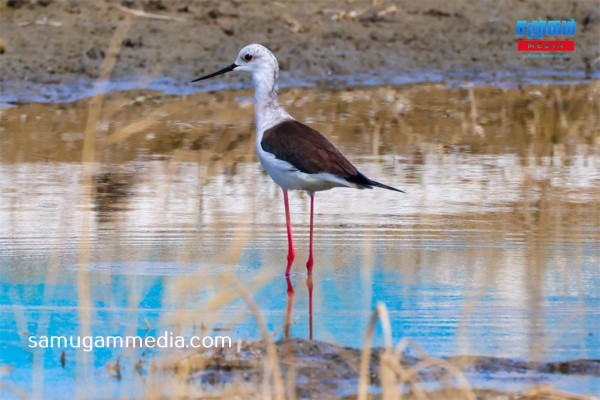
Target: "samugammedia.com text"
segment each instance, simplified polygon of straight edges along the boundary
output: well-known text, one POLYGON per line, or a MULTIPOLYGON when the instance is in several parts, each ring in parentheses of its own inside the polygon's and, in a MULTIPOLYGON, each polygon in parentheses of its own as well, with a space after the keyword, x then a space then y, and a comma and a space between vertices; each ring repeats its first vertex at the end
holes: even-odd
POLYGON ((164 331, 163 335, 157 337, 153 336, 127 336, 123 337, 119 336, 29 336, 28 340, 30 348, 81 348, 87 352, 91 351, 96 348, 123 348, 127 347, 146 348, 219 348, 232 347, 232 339, 228 336, 195 336, 187 337, 176 335, 168 331, 164 331))

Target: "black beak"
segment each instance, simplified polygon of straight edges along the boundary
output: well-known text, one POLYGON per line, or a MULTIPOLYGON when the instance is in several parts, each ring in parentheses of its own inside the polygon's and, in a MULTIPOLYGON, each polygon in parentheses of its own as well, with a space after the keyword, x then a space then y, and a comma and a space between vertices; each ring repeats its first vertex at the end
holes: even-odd
POLYGON ((218 71, 213 73, 196 79, 190 82, 195 82, 211 78, 234 70, 234 69, 238 67, 239 66, 234 63, 218 71))

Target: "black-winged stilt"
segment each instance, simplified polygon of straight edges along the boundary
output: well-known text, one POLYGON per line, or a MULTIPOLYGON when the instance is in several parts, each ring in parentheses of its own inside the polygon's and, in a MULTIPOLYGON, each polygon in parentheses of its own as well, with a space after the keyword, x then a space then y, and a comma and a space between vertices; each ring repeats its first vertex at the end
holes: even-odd
POLYGON ((259 44, 251 44, 241 49, 234 63, 216 72, 194 80, 195 82, 233 71, 242 71, 251 73, 255 91, 256 149, 260 162, 273 180, 282 188, 285 206, 288 240, 288 250, 286 276, 290 274, 291 266, 295 257, 291 227, 288 194, 288 190, 306 190, 311 198, 309 253, 307 264, 308 273, 312 273, 313 261, 313 233, 314 193, 336 187, 350 187, 360 189, 382 188, 399 192, 404 192, 370 179, 358 171, 356 167, 345 158, 335 146, 316 130, 297 121, 279 106, 277 94, 278 63, 274 55, 265 47, 259 44))

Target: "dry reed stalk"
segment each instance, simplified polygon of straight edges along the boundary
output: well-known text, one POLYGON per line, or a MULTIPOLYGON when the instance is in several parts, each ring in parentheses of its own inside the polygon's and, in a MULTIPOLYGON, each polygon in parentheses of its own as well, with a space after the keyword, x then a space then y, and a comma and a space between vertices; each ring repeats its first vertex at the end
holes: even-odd
MULTIPOLYGON (((42 304, 49 304, 55 295, 55 285, 59 279, 59 274, 60 260, 59 255, 55 253, 52 256, 49 263, 49 267, 44 284, 44 290, 42 304)), ((31 397, 36 398, 42 398, 44 385, 44 351, 36 351, 34 354, 34 359, 32 371, 35 371, 33 382, 33 389, 31 397)), ((37 321, 38 331, 36 331, 36 336, 47 336, 51 313, 47 310, 43 310, 40 314, 39 320, 37 321)), ((59 235, 62 239, 61 248, 65 245, 68 235, 65 234, 68 230, 64 223, 67 214, 71 210, 67 207, 63 207, 58 218, 60 225, 58 231, 59 235)), ((75 203, 75 194, 70 193, 66 196, 74 198, 66 203, 75 203)), ((63 350, 62 357, 66 357, 63 350)), ((63 359, 63 369, 65 360, 67 359, 63 359)))
POLYGON ((384 353, 381 357, 381 364, 382 374, 391 375, 392 379, 388 378, 391 382, 384 386, 382 379, 382 387, 386 393, 388 398, 393 399, 402 400, 403 394, 402 387, 407 384, 417 400, 427 400, 428 396, 424 390, 420 388, 419 383, 420 383, 419 379, 410 379, 408 370, 401 365, 401 358, 389 353, 384 353), (396 375, 398 378, 398 382, 396 382, 396 375))
MULTIPOLYGON (((104 94, 109 78, 114 68, 124 38, 131 26, 132 21, 131 17, 125 17, 119 24, 110 41, 106 57, 103 61, 100 78, 102 82, 100 93, 93 96, 90 100, 87 120, 84 131, 84 141, 82 153, 82 161, 84 166, 82 180, 83 198, 92 203, 92 168, 95 160, 96 138, 97 126, 100 119, 104 94)), ((90 261, 90 250, 89 246, 90 226, 89 216, 83 219, 81 231, 81 239, 79 251, 79 268, 77 274, 77 285, 78 309, 80 320, 79 328, 81 336, 89 336, 91 332, 91 307, 89 273, 87 267, 90 261)), ((79 352, 77 362, 82 368, 82 374, 87 385, 76 385, 76 396, 81 399, 87 393, 94 392, 94 381, 88 382, 87 378, 89 374, 88 367, 93 354, 86 352, 79 352)))
POLYGON ((99 122, 102 109, 102 104, 108 84, 108 81, 116 63, 118 55, 120 51, 122 42, 130 28, 132 23, 132 17, 126 17, 118 24, 109 44, 107 53, 101 68, 101 73, 99 78, 101 83, 99 93, 91 97, 89 104, 87 121, 84 130, 84 141, 82 153, 82 162, 87 163, 95 162, 96 135, 98 122, 99 122))
MULTIPOLYGON (((277 400, 285 400, 284 389, 285 386, 281 374, 280 366, 276 347, 272 341, 267 327, 259 308, 246 288, 242 285, 232 276, 228 274, 223 277, 225 282, 232 286, 240 295, 247 305, 255 319, 258 325, 264 340, 268 356, 265 360, 266 366, 271 372, 274 389, 274 398, 277 400)), ((266 386, 270 388, 270 385, 264 385, 266 386)))
POLYGON ((434 359, 430 358, 419 362, 413 367, 408 370, 408 374, 405 378, 410 381, 422 370, 428 369, 432 367, 440 367, 450 373, 453 377, 461 386, 465 400, 476 400, 476 396, 472 391, 469 383, 460 370, 447 361, 439 359, 434 359))
POLYGON ((361 351, 361 357, 358 394, 358 400, 367 400, 369 379, 369 367, 371 352, 371 347, 372 339, 376 323, 379 319, 383 321, 382 316, 387 317, 387 323, 383 322, 384 338, 386 346, 386 351, 391 348, 392 339, 391 336, 391 331, 387 309, 383 303, 378 303, 370 318, 366 334, 363 343, 363 347, 361 351))
MULTIPOLYGON (((278 363, 273 367, 273 360, 277 360, 277 355, 264 321, 261 316, 257 305, 252 301, 250 293, 255 291, 268 280, 268 276, 264 274, 260 275, 254 284, 245 283, 246 287, 242 287, 230 273, 224 273, 216 277, 213 284, 219 287, 219 293, 211 298, 206 308, 201 309, 203 317, 241 297, 246 303, 255 317, 265 339, 268 356, 264 361, 264 375, 263 398, 273 398, 272 393, 278 394, 278 363), (274 391, 272 387, 271 380, 275 386, 274 391), (241 287, 244 293, 239 292, 241 287)), ((212 361, 210 355, 194 352, 183 355, 183 357, 175 356, 163 360, 162 365, 175 365, 175 379, 170 379, 166 382, 163 381, 164 375, 160 375, 154 386, 149 387, 146 394, 153 398, 160 399, 166 392, 171 397, 196 397, 193 391, 198 389, 189 379, 191 374, 204 369, 209 366, 212 361)), ((187 292, 196 292, 198 287, 211 282, 211 278, 201 273, 179 280, 176 285, 176 291, 181 294, 187 292)), ((242 388, 236 387, 224 387, 214 394, 215 399, 236 398, 245 399, 250 398, 254 391, 242 388)), ((168 323, 174 323, 181 322, 185 317, 185 310, 176 313, 168 323)), ((203 322, 202 332, 205 332, 204 322, 209 325, 212 323, 210 318, 203 322)), ((202 396, 209 395, 204 387, 201 391, 202 396)), ((163 372, 170 369, 169 367, 162 367, 163 372)), ((275 395, 275 399, 286 398, 275 395)), ((198 311, 192 312, 197 317, 198 311)), ((238 353, 240 343, 238 341, 238 353)))
POLYGON ((290 351, 284 354, 284 361, 288 367, 286 371, 285 381, 286 395, 286 399, 292 400, 296 400, 296 385, 297 373, 294 362, 294 354, 290 351))
POLYGON ((123 141, 132 136, 143 132, 155 123, 157 122, 159 116, 159 112, 155 112, 141 120, 134 121, 108 136, 104 142, 104 146, 109 146, 123 141))
POLYGON ((474 85, 470 85, 468 92, 470 107, 471 124, 472 132, 482 137, 483 137, 485 133, 481 125, 478 124, 478 108, 475 96, 474 89, 474 85))
POLYGON ((181 22, 185 22, 187 19, 180 17, 175 17, 157 14, 145 12, 145 11, 131 9, 123 6, 120 4, 116 4, 115 7, 124 13, 139 17, 158 20, 172 21, 181 22))
POLYGON ((381 321, 384 338, 384 351, 381 355, 380 371, 382 391, 382 398, 386 400, 400 400, 402 396, 402 388, 407 385, 411 388, 412 392, 418 400, 427 400, 428 396, 424 390, 419 387, 419 372, 432 367, 438 367, 447 371, 461 387, 462 399, 469 400, 477 400, 467 380, 460 370, 447 361, 429 358, 425 356, 413 367, 406 369, 400 363, 402 355, 409 341, 405 339, 400 341, 396 348, 392 348, 392 335, 388 311, 383 303, 379 303, 371 315, 361 352, 361 359, 358 394, 358 400, 368 400, 369 370, 372 338, 377 321, 381 321))

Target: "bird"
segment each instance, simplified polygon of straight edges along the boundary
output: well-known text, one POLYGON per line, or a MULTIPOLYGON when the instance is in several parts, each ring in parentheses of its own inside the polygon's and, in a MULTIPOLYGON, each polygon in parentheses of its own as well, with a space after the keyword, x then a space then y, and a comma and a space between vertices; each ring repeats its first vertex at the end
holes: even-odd
POLYGON ((190 82, 197 82, 231 72, 245 72, 251 74, 254 90, 255 125, 256 129, 256 151, 260 162, 268 174, 282 189, 285 209, 288 244, 287 266, 285 275, 289 276, 295 256, 288 196, 288 190, 306 191, 310 197, 309 257, 306 264, 308 275, 312 274, 314 262, 313 249, 314 199, 316 192, 339 187, 346 187, 360 189, 371 189, 376 187, 403 193, 404 191, 378 182, 365 176, 324 136, 316 130, 296 120, 279 105, 277 84, 279 69, 277 59, 269 49, 260 44, 250 44, 241 49, 233 64, 190 82))

